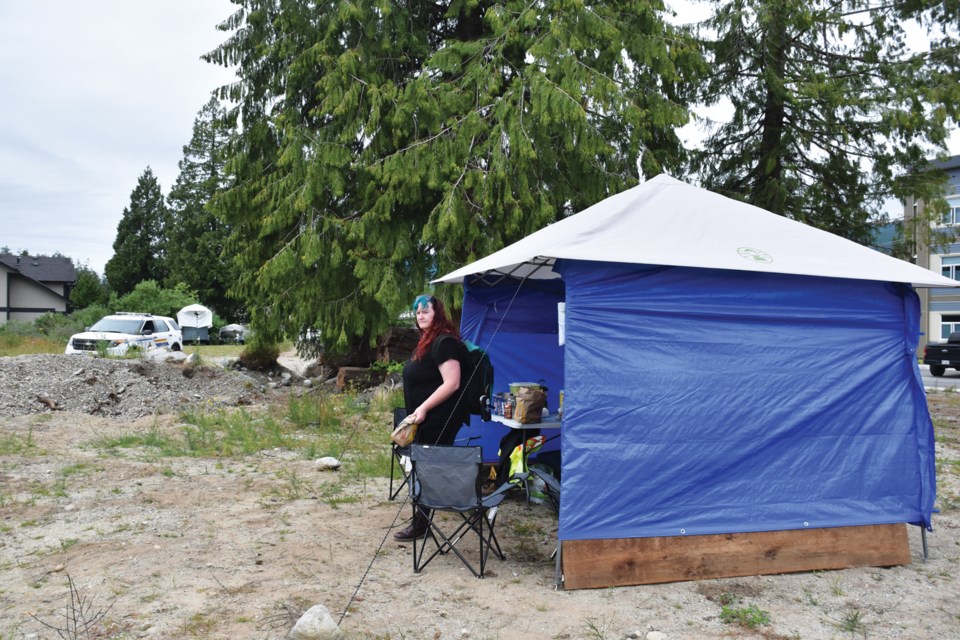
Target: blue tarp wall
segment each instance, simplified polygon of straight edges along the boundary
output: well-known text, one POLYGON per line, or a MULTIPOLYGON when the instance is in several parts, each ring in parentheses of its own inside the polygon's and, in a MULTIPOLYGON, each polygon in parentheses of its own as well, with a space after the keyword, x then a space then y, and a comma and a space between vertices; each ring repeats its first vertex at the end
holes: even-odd
POLYGON ((915 353, 919 337, 919 301, 911 286, 890 283, 733 271, 558 260, 563 281, 527 282, 508 281, 489 289, 476 281, 465 285, 463 333, 482 347, 497 330, 490 346, 499 385, 514 379, 545 379, 551 391, 550 406, 556 406, 556 389, 565 388, 562 448, 562 506, 559 531, 560 540, 692 535, 910 522, 929 526, 935 491, 933 431, 915 353), (557 345, 556 301, 566 299, 565 347, 557 345))

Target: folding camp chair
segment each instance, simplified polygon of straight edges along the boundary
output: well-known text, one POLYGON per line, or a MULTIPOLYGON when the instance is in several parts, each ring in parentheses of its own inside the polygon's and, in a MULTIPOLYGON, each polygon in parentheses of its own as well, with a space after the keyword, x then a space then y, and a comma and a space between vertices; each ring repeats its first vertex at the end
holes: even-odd
MULTIPOLYGON (((408 464, 405 464, 404 458, 409 459, 409 447, 400 447, 395 443, 391 442, 391 458, 390 481, 388 492, 389 500, 394 500, 409 482, 408 464), (395 467, 400 469, 403 479, 394 491, 395 467)), ((407 409, 402 408, 394 408, 392 432, 407 415, 407 409)))
POLYGON ((511 486, 504 485, 486 497, 481 494, 484 479, 481 446, 448 446, 411 444, 410 449, 412 468, 410 480, 414 517, 424 517, 428 524, 427 532, 420 545, 415 538, 413 544, 414 573, 419 573, 435 556, 452 551, 479 578, 483 577, 490 549, 501 560, 505 559, 495 534, 496 511, 511 486), (475 533, 479 541, 479 572, 457 546, 466 537, 472 541, 471 532, 475 533), (459 513, 461 519, 451 533, 445 533, 440 526, 453 527, 437 520, 437 515, 443 512, 459 513), (436 548, 426 557, 429 545, 436 548))
MULTIPOLYGON (((409 482, 409 447, 400 447, 391 441, 391 458, 390 481, 388 492, 388 500, 394 500, 409 482), (394 490, 395 469, 399 469, 402 474, 402 480, 394 490)), ((401 408, 394 408, 392 432, 407 415, 407 409, 401 408)), ((474 435, 459 438, 454 442, 458 445, 468 445, 482 436, 474 435)))

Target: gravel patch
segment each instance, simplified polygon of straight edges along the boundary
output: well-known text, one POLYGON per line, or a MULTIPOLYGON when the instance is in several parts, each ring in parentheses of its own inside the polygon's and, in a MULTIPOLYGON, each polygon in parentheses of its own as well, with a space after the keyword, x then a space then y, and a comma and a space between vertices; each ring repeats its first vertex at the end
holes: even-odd
POLYGON ((156 413, 165 413, 203 400, 213 406, 231 406, 251 404, 259 399, 261 388, 250 376, 216 366, 197 366, 184 363, 156 362, 145 359, 128 360, 69 355, 43 354, 0 358, 0 417, 66 411, 109 417, 133 419, 156 413))

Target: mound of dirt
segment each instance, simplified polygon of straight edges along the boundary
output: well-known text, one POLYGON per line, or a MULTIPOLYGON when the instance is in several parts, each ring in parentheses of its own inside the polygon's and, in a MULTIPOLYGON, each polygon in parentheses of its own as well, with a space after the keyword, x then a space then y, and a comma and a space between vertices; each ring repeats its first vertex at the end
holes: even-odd
POLYGON ((67 355, 49 355, 45 354, 0 358, 0 416, 9 417, 28 414, 67 411, 117 418, 133 419, 159 412, 166 412, 201 401, 220 406, 234 406, 259 402, 262 386, 253 378, 216 366, 198 366, 182 363, 152 361, 145 359, 120 359, 67 355))

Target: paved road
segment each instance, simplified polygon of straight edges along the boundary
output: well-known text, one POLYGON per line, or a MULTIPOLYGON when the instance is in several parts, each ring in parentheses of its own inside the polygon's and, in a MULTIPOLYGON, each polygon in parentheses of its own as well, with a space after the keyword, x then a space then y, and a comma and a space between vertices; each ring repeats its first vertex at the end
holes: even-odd
POLYGON ((928 365, 920 365, 921 374, 923 378, 924 386, 929 389, 951 389, 960 391, 960 371, 953 369, 948 369, 944 375, 940 377, 935 377, 930 374, 928 365))

